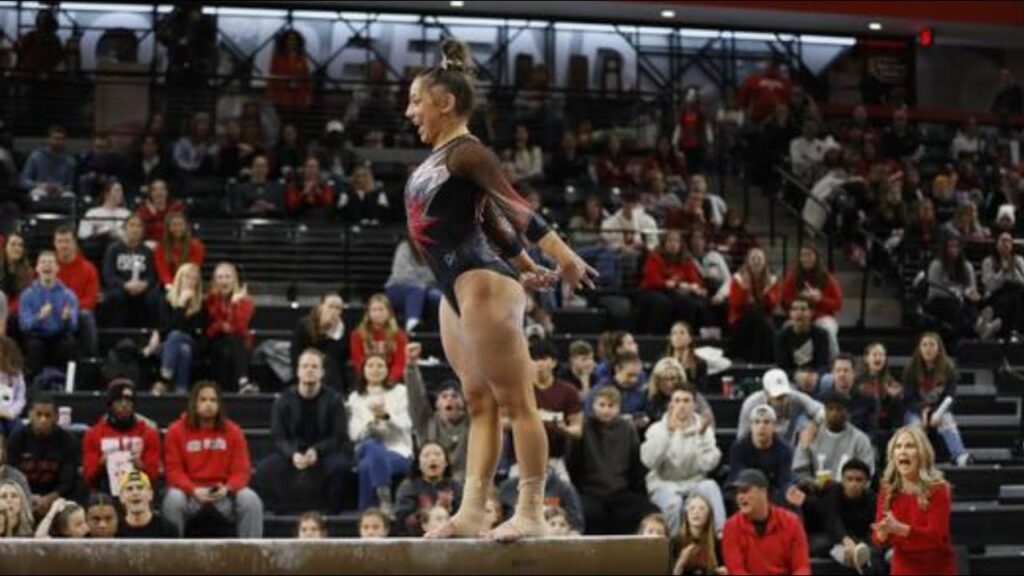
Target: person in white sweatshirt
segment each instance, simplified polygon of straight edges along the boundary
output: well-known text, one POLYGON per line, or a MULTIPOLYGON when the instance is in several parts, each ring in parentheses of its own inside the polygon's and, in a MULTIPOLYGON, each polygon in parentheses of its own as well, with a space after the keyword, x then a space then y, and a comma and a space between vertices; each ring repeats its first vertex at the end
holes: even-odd
POLYGON ((357 445, 356 452, 359 478, 358 505, 360 511, 375 505, 389 514, 394 506, 391 484, 395 477, 405 477, 409 472, 412 453, 412 423, 409 416, 407 391, 403 384, 389 384, 387 360, 380 354, 370 354, 364 362, 356 390, 351 393, 347 402, 349 413, 348 425, 350 438, 357 445))
POLYGON ((711 504, 716 532, 720 532, 724 526, 726 515, 722 493, 717 483, 708 478, 708 474, 716 468, 722 457, 717 445, 713 426, 704 427, 702 417, 696 413, 694 392, 687 389, 678 389, 673 392, 667 412, 660 420, 648 428, 640 453, 642 463, 650 470, 646 477, 647 490, 652 502, 659 507, 668 521, 670 533, 674 534, 678 529, 686 498, 692 495, 701 495, 711 504))

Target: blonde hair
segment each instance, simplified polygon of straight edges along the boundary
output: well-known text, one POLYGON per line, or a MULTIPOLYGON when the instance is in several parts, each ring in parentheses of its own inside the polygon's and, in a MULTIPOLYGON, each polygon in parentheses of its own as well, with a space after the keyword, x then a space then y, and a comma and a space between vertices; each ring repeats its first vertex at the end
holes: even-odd
POLYGON ((4 512, 8 520, 8 524, 6 527, 6 533, 12 537, 32 537, 34 534, 34 522, 31 503, 28 497, 18 483, 12 480, 4 480, 0 482, 0 490, 4 487, 9 486, 13 488, 20 500, 21 504, 20 511, 16 519, 17 529, 17 533, 10 520, 10 516, 6 510, 4 512))
POLYGON ((686 498, 686 503, 681 514, 681 522, 675 537, 678 550, 683 551, 689 544, 696 544, 705 556, 705 570, 709 573, 716 571, 719 565, 715 547, 714 511, 710 503, 703 495, 692 493, 686 498), (707 521, 697 537, 693 536, 687 512, 688 508, 695 502, 701 502, 705 505, 708 512, 707 521))
POLYGON ((171 286, 167 291, 166 298, 173 308, 180 303, 181 295, 184 290, 185 274, 189 271, 193 271, 197 276, 197 284, 196 289, 189 302, 186 303, 186 315, 191 316, 199 312, 202 308, 204 299, 201 273, 198 266, 192 263, 185 263, 180 266, 176 272, 171 286))
MULTIPOLYGON (((232 303, 239 301, 239 300, 248 296, 247 286, 241 282, 237 268, 233 263, 222 261, 217 264, 214 270, 214 279, 216 276, 216 271, 224 267, 230 269, 234 277, 234 285, 230 297, 232 303)), ((214 289, 211 291, 217 294, 216 283, 214 280, 214 289)))
POLYGON ((883 506, 883 510, 887 512, 891 510, 892 500, 898 492, 908 492, 916 495, 919 506, 923 509, 927 508, 932 490, 938 487, 949 485, 942 472, 935 467, 935 452, 923 429, 916 425, 909 425, 898 429, 891 438, 887 447, 887 464, 880 483, 885 495, 883 506), (905 435, 909 435, 918 449, 919 461, 919 479, 914 485, 908 486, 904 485, 902 476, 898 472, 894 455, 897 441, 905 435))
POLYGON ((648 399, 652 401, 660 394, 659 380, 662 374, 669 371, 674 371, 679 375, 680 381, 675 387, 676 389, 685 388, 692 391, 688 384, 686 370, 679 361, 674 358, 666 357, 658 361, 652 369, 649 381, 647 385, 648 399))
POLYGON ((397 336, 400 331, 394 310, 387 296, 382 293, 375 293, 367 300, 366 311, 356 330, 362 336, 366 354, 370 354, 374 340, 372 330, 372 322, 370 318, 370 307, 375 303, 381 303, 388 311, 389 317, 385 322, 383 329, 385 336, 385 362, 389 364, 389 359, 397 350, 397 336))

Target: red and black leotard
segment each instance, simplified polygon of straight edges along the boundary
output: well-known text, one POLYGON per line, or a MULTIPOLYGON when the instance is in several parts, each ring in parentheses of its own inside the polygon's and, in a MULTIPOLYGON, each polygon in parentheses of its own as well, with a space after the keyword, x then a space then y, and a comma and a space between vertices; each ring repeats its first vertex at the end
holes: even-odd
POLYGON ((534 244, 550 231, 545 221, 531 210, 525 199, 514 190, 502 173, 497 158, 474 137, 467 135, 455 139, 435 151, 413 172, 406 185, 405 194, 409 236, 414 247, 421 253, 432 270, 451 306, 460 313, 453 287, 457 277, 464 272, 476 269, 488 269, 513 278, 518 275, 505 260, 517 256, 524 249, 519 237, 523 235, 534 244), (488 243, 488 238, 498 250, 497 255, 488 243))

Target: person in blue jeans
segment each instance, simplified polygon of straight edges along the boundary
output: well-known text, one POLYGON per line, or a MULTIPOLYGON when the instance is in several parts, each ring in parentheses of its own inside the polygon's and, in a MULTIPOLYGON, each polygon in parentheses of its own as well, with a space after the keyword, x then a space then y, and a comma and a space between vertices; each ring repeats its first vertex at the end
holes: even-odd
POLYGON ((206 325, 203 290, 199 266, 188 262, 178 268, 172 284, 160 304, 159 329, 154 331, 144 354, 148 356, 160 353, 160 379, 153 385, 153 392, 159 394, 167 392, 167 384, 173 382, 175 391, 183 394, 189 391, 192 363, 206 325))
POLYGON ((388 364, 383 355, 371 354, 366 359, 359 375, 357 389, 350 394, 348 401, 350 416, 348 426, 350 439, 357 444, 356 452, 359 478, 358 503, 360 511, 375 505, 389 515, 395 507, 391 486, 396 477, 403 477, 409 474, 412 452, 412 423, 409 415, 407 393, 404 385, 390 383, 388 377, 388 364))
POLYGON ((404 240, 397 246, 392 265, 392 272, 385 286, 385 292, 394 309, 403 312, 406 332, 412 332, 427 318, 436 320, 439 307, 443 295, 432 272, 418 252, 412 248, 408 240, 404 240))
POLYGON ((945 444, 952 462, 959 466, 964 466, 972 462, 972 457, 966 449, 949 404, 943 404, 948 397, 951 401, 955 398, 958 374, 955 364, 946 352, 941 336, 934 332, 924 332, 919 339, 913 355, 903 374, 903 381, 908 408, 904 422, 908 425, 921 425, 926 431, 930 427, 935 427, 945 444))

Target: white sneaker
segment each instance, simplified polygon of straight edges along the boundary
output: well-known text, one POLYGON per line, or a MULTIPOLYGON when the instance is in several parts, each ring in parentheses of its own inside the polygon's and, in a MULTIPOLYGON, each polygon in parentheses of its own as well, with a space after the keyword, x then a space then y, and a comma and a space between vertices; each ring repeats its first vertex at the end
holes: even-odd
POLYGON ((870 566, 871 554, 870 548, 864 543, 859 543, 854 547, 853 557, 854 567, 858 574, 862 574, 865 567, 870 566))
POLYGON ((969 452, 965 452, 959 456, 956 460, 956 466, 960 467, 964 467, 973 463, 974 461, 973 457, 969 452))

